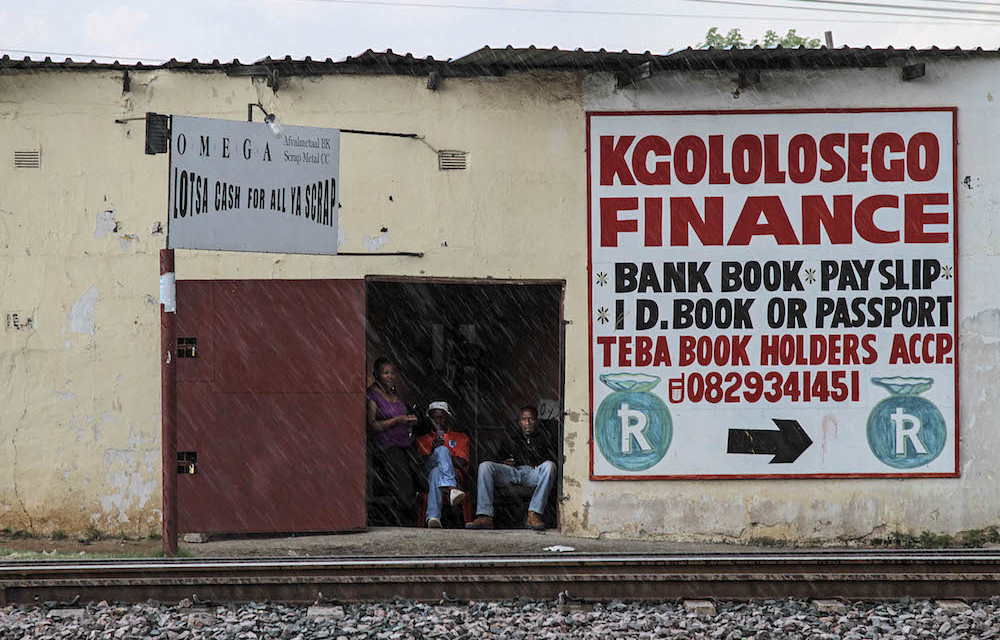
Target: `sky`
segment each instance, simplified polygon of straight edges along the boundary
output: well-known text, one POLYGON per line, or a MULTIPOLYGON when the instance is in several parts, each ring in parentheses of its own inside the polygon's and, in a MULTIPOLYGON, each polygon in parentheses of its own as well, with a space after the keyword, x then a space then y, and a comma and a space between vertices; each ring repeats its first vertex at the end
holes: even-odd
POLYGON ((1000 49, 1000 2, 956 0, 413 0, 143 0, 33 0, 29 2, 0 2, 0 52, 15 58, 42 58, 157 63, 173 58, 251 62, 267 56, 342 60, 370 49, 446 59, 457 58, 483 47, 535 47, 663 53, 700 44, 708 28, 739 29, 749 41, 770 29, 782 34, 793 28, 798 34, 823 39, 825 31, 832 31, 835 46, 980 48, 1000 49))

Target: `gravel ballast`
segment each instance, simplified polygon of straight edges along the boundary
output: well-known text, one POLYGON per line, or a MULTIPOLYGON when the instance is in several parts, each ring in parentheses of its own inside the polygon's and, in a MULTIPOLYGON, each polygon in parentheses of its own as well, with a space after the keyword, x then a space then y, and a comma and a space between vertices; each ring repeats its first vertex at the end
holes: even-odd
POLYGON ((892 640, 990 638, 1000 633, 1000 597, 969 603, 971 607, 950 607, 934 601, 846 602, 842 611, 823 611, 810 601, 790 599, 747 602, 716 602, 715 616, 688 612, 682 602, 640 603, 611 602, 586 604, 531 601, 430 604, 403 601, 357 604, 324 603, 316 608, 254 603, 235 605, 207 606, 184 601, 177 607, 151 601, 139 604, 94 603, 70 607, 53 605, 9 606, 0 609, 0 639, 54 640, 67 638, 128 640, 137 638, 262 640, 272 638, 284 640, 401 640, 411 638, 473 639, 494 638, 525 640, 530 638, 641 639, 674 638, 859 640, 879 637, 892 640))

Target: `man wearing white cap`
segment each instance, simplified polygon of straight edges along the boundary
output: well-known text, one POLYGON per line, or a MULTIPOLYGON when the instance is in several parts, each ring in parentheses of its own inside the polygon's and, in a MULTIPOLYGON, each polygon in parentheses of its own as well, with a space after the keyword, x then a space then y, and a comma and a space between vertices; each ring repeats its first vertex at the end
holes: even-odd
POLYGON ((460 505, 466 495, 459 487, 459 475, 464 473, 468 466, 470 447, 468 436, 451 430, 454 415, 447 402, 435 401, 428 406, 427 415, 436 430, 423 436, 416 441, 417 452, 425 457, 424 468, 428 482, 428 494, 426 514, 426 527, 431 528, 441 528, 441 513, 442 489, 446 490, 449 502, 453 506, 460 505))

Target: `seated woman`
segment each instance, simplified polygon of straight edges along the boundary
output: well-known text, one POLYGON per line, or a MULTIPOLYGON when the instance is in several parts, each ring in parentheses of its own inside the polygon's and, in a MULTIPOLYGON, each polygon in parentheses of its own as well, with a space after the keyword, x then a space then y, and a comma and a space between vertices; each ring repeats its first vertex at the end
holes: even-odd
POLYGON ((424 435, 416 441, 417 452, 424 457, 424 470, 427 476, 428 492, 426 515, 426 527, 431 528, 441 528, 441 514, 442 488, 447 491, 449 503, 453 506, 460 505, 466 495, 459 487, 459 474, 464 474, 468 467, 470 448, 469 440, 466 435, 452 430, 452 423, 454 416, 447 402, 435 401, 428 406, 427 415, 436 430, 424 435))
POLYGON ((388 358, 382 357, 375 360, 373 370, 374 382, 367 390, 367 424, 369 432, 375 436, 375 457, 373 461, 375 472, 381 480, 392 492, 392 523, 402 527, 411 525, 414 511, 416 490, 414 479, 417 464, 412 447, 412 427, 417 421, 416 415, 410 412, 396 390, 396 367, 388 358))

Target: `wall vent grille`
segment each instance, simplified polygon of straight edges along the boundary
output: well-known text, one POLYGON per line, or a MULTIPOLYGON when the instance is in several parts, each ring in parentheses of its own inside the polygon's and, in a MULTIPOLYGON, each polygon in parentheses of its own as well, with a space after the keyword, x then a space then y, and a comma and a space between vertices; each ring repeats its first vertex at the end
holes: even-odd
POLYGON ((14 150, 14 165, 18 168, 32 168, 36 169, 40 168, 40 150, 14 150))
POLYGON ((467 169, 467 152, 454 150, 442 150, 438 152, 439 166, 439 170, 462 170, 467 169))

